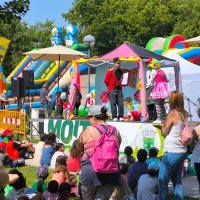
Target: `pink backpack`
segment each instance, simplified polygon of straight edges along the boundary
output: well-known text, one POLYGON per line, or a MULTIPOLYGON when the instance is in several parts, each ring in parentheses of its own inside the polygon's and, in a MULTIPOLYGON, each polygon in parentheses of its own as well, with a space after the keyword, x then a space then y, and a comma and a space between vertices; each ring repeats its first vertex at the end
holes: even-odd
POLYGON ((94 127, 101 133, 101 137, 97 140, 96 140, 94 148, 94 153, 92 157, 89 159, 91 160, 94 171, 100 173, 117 173, 119 170, 119 163, 118 159, 119 153, 119 144, 117 139, 114 134, 114 132, 115 128, 113 126, 109 125, 107 131, 103 126, 99 125, 95 125, 94 127))

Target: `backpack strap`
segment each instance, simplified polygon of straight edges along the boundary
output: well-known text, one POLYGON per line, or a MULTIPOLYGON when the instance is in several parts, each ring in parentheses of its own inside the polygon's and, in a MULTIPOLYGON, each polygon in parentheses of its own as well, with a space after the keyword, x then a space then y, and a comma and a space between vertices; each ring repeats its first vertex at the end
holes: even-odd
POLYGON ((110 125, 108 125, 108 129, 104 128, 104 126, 99 124, 95 124, 94 127, 101 133, 99 134, 103 134, 109 131, 111 133, 115 132, 114 131, 114 127, 110 125))

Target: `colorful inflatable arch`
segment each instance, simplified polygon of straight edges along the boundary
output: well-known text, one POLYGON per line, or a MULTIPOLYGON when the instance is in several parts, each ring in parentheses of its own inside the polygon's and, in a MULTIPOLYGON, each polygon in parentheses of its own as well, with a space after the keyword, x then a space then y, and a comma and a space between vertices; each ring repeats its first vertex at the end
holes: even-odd
POLYGON ((155 37, 149 40, 146 46, 146 49, 153 51, 159 54, 163 54, 164 53, 170 49, 175 49, 176 53, 178 54, 185 59, 195 64, 200 65, 200 47, 189 47, 189 44, 186 42, 182 42, 186 40, 183 36, 179 35, 172 35, 167 38, 159 37, 155 37))

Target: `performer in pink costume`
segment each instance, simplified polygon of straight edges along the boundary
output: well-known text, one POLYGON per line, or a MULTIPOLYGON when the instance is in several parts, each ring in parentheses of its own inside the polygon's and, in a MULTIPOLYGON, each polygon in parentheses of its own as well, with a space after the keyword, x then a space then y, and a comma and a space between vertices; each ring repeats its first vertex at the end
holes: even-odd
POLYGON ((165 99, 169 97, 170 94, 169 89, 167 82, 168 82, 166 75, 164 71, 160 69, 161 65, 159 61, 155 59, 150 59, 148 62, 149 67, 153 68, 152 69, 151 76, 147 84, 147 86, 149 86, 153 85, 153 88, 150 94, 149 99, 154 99, 155 101, 156 110, 157 116, 157 120, 153 122, 155 123, 160 123, 165 119, 166 115, 166 110, 164 105, 165 101, 165 99))

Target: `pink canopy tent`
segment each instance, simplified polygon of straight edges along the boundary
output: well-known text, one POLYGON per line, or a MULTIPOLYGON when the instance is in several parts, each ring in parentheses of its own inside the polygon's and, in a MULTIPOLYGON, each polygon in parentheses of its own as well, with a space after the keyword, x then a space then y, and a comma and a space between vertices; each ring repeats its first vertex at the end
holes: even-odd
MULTIPOLYGON (((125 43, 108 53, 100 57, 96 58, 92 58, 86 61, 83 60, 79 62, 86 62, 88 65, 97 67, 96 70, 100 68, 104 66, 108 63, 112 64, 112 61, 114 57, 118 57, 123 61, 128 62, 132 62, 136 64, 138 70, 138 74, 140 82, 141 82, 140 93, 141 100, 140 103, 141 112, 144 119, 148 118, 146 103, 146 97, 145 76, 145 72, 144 68, 146 64, 148 58, 153 58, 158 60, 162 62, 163 64, 161 65, 165 66, 164 61, 168 61, 170 67, 176 67, 175 73, 178 78, 176 80, 176 86, 178 90, 179 88, 179 74, 179 67, 176 61, 173 60, 145 49, 134 44, 129 42, 125 42, 125 43)), ((101 74, 96 71, 96 74, 98 74, 98 76, 96 76, 96 84, 102 84, 102 80, 99 80, 100 75, 101 74)), ((98 87, 96 87, 97 91, 98 87)), ((96 90, 96 94, 97 96, 97 92, 96 90)))

